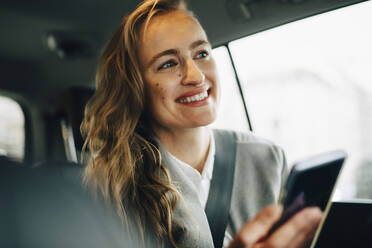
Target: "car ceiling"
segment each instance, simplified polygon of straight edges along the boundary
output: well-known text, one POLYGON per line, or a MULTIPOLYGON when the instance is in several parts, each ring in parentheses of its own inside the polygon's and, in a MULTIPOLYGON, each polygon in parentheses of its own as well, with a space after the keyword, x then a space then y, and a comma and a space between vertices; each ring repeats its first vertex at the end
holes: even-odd
MULTIPOLYGON (((103 1, 93 0, 71 0, 57 1, 37 0, 33 1, 25 0, 1 0, 0 5, 0 69, 1 76, 0 87, 1 92, 17 93, 42 104, 51 103, 58 94, 66 89, 75 86, 94 87, 94 73, 100 49, 118 25, 123 16, 135 7, 141 1, 135 0, 107 0, 103 1), (79 54, 71 58, 62 58, 48 48, 46 40, 49 33, 56 34, 71 40, 77 39, 90 48, 90 52, 79 54)), ((193 10, 205 29, 213 46, 217 46, 247 35, 295 20, 362 1, 348 0, 341 1, 337 0, 188 0, 188 5, 193 10)))

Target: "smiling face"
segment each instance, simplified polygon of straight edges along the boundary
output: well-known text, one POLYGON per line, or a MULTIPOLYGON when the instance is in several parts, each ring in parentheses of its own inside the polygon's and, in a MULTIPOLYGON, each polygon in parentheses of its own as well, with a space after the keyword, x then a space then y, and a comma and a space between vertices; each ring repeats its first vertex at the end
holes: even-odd
POLYGON ((152 125, 154 129, 159 128, 172 129, 200 127, 210 124, 216 117, 219 91, 217 73, 215 63, 211 53, 211 46, 208 41, 205 32, 197 21, 188 15, 180 11, 175 11, 168 13, 159 15, 152 18, 145 32, 143 26, 142 29, 138 50, 141 68, 145 83, 146 91, 149 98, 148 107, 153 121, 152 125))

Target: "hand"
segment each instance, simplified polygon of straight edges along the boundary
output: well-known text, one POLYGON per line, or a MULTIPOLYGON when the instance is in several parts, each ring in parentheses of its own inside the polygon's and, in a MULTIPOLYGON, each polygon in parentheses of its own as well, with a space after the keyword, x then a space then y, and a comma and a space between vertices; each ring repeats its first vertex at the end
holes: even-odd
POLYGON ((322 213, 320 209, 316 207, 312 207, 306 208, 296 214, 269 236, 267 236, 270 229, 276 221, 278 221, 282 213, 282 206, 278 205, 273 205, 263 209, 250 221, 245 224, 240 230, 229 245, 229 248, 301 248, 309 246, 322 217, 322 213))

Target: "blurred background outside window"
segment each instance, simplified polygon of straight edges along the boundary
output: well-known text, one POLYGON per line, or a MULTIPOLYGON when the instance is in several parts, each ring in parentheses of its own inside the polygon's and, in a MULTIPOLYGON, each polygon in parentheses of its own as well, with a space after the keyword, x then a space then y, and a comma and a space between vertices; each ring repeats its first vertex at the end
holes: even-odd
POLYGON ((316 154, 337 149, 345 149, 349 156, 338 185, 334 200, 344 200, 356 198, 372 198, 372 30, 372 2, 368 1, 353 6, 305 19, 234 41, 229 44, 234 62, 242 85, 254 132, 275 142, 282 146, 286 152, 289 164, 316 154))
POLYGON ((246 132, 249 130, 248 120, 247 120, 242 99, 231 62, 227 49, 224 45, 213 50, 213 56, 216 62, 217 68, 219 75, 220 86, 221 92, 220 97, 220 101, 217 118, 215 122, 211 126, 212 128, 223 129, 229 129, 246 132))

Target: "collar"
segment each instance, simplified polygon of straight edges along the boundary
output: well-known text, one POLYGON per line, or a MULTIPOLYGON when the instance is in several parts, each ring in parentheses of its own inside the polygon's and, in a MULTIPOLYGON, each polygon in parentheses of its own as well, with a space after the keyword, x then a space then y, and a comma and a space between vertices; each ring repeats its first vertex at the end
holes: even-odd
MULTIPOLYGON (((212 178, 214 164, 215 156, 215 141, 214 137, 213 132, 210 128, 208 130, 210 134, 210 142, 209 149, 206 161, 205 162, 203 170, 201 174, 201 178, 211 180, 212 178)), ((167 151, 158 138, 155 138, 158 143, 160 147, 162 152, 163 152, 179 165, 180 165, 181 168, 184 168, 189 171, 193 170, 198 174, 200 175, 198 171, 188 164, 180 160, 167 151)))
POLYGON ((203 179, 206 179, 211 180, 212 178, 214 164, 215 156, 215 142, 213 132, 211 129, 208 129, 210 134, 210 144, 207 158, 201 175, 203 179))

